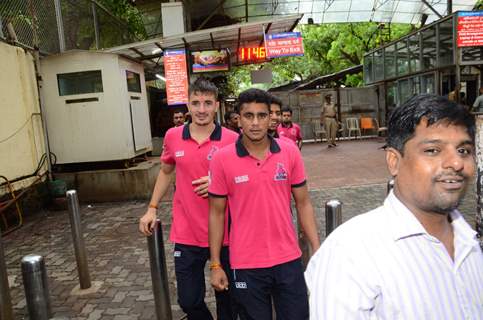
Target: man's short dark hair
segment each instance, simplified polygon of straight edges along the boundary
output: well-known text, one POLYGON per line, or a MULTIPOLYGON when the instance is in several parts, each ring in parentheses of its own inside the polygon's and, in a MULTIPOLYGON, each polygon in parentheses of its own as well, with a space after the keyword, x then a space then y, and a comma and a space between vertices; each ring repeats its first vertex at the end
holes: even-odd
POLYGON ((233 114, 238 114, 234 111, 229 111, 225 113, 224 118, 226 124, 231 118, 233 114))
POLYGON ((282 114, 285 112, 289 112, 291 116, 293 113, 293 112, 291 108, 289 107, 285 107, 281 110, 282 114))
POLYGON ((270 112, 270 105, 272 100, 272 96, 264 90, 253 88, 246 90, 241 93, 240 94, 238 98, 237 112, 240 113, 243 105, 246 103, 261 103, 266 105, 267 107, 268 112, 270 112))
POLYGON ((218 99, 218 89, 213 83, 208 80, 204 78, 198 78, 194 83, 189 86, 189 96, 190 96, 194 93, 210 93, 214 95, 215 99, 218 99))
POLYGON ((185 112, 182 110, 174 110, 173 113, 173 115, 180 113, 183 114, 183 117, 185 112))
POLYGON ((283 107, 283 103, 281 99, 279 97, 272 95, 271 96, 271 104, 275 104, 280 106, 281 109, 283 107))
POLYGON ((448 124, 462 126, 466 128, 468 134, 473 142, 475 138, 475 121, 473 116, 468 112, 466 108, 443 97, 432 94, 421 94, 413 97, 400 106, 395 108, 391 114, 388 124, 387 146, 397 149, 402 155, 405 143, 413 137, 417 126, 423 118, 427 119, 427 125, 430 126, 440 121, 447 122, 448 124))

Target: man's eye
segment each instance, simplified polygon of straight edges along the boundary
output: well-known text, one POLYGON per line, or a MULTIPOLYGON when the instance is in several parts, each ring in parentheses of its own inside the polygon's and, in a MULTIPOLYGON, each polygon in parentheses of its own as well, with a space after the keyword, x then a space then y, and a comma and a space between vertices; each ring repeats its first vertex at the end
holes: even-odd
POLYGON ((471 155, 472 153, 472 149, 468 148, 459 148, 458 151, 458 153, 466 155, 471 155))
POLYGON ((424 152, 424 153, 431 154, 436 154, 440 151, 435 148, 427 148, 429 149, 425 149, 424 152))

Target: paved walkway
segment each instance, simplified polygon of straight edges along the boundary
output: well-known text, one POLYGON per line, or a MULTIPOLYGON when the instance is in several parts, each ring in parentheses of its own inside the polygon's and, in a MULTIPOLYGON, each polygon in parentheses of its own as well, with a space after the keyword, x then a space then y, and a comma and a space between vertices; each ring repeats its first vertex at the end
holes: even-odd
MULTIPOLYGON (((52 305, 55 316, 64 316, 72 319, 85 320, 104 319, 108 320, 139 319, 155 319, 146 239, 137 232, 138 220, 146 208, 146 202, 131 202, 82 205, 83 228, 88 255, 90 272, 92 281, 101 284, 97 292, 79 296, 72 293, 78 282, 67 211, 44 211, 32 216, 23 228, 3 238, 13 301, 16 319, 25 319, 27 314, 20 270, 20 258, 28 253, 36 253, 45 257, 48 273, 52 305)), ((325 144, 313 144, 304 146, 303 151, 310 183, 312 200, 315 208, 320 230, 325 230, 323 211, 325 201, 334 198, 340 199, 343 203, 343 221, 371 209, 381 204, 385 196, 386 181, 388 176, 384 161, 384 152, 378 149, 383 144, 373 140, 343 142, 337 149, 327 149, 325 144)), ((180 319, 184 316, 176 302, 176 291, 172 253, 173 245, 166 243, 167 264, 170 281, 169 285, 174 319, 180 319)), ((473 189, 467 196, 462 206, 463 213, 473 221, 476 208, 475 194, 473 189)), ((170 202, 162 202, 160 212, 166 240, 170 225, 170 202)), ((213 310, 214 299, 212 290, 208 288, 206 301, 213 310)))

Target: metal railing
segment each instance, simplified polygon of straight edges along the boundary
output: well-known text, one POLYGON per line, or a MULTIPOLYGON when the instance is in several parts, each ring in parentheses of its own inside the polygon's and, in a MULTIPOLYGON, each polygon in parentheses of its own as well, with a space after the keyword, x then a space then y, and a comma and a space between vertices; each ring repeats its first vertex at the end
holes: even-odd
POLYGON ((42 53, 52 54, 71 49, 98 49, 116 46, 139 40, 133 34, 126 23, 112 14, 95 0, 46 0, 42 1, 30 0, 0 0, 0 37, 25 47, 34 48, 38 47, 42 53), (15 35, 11 35, 13 30, 15 35))

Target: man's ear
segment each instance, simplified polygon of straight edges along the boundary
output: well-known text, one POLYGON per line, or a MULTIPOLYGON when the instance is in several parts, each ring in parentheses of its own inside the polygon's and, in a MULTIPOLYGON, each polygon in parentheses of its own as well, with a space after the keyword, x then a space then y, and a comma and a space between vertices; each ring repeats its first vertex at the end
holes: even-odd
POLYGON ((402 157, 401 153, 397 150, 393 148, 387 148, 386 151, 386 162, 388 169, 390 173, 393 177, 397 176, 402 157))

